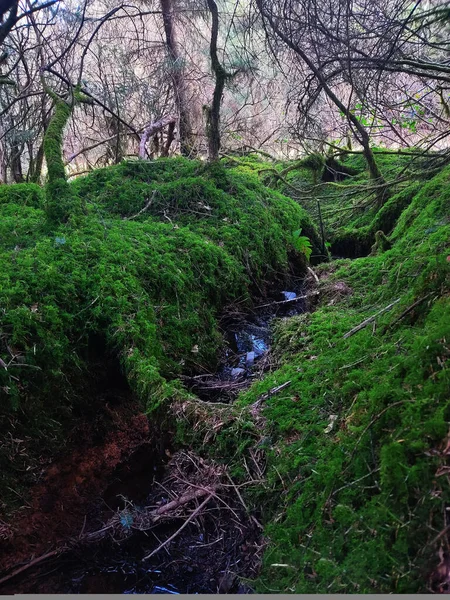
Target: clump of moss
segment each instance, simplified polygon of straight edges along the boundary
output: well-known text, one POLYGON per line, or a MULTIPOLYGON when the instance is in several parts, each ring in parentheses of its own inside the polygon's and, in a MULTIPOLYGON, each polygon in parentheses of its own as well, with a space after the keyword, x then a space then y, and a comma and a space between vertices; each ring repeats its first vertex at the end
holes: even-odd
POLYGON ((392 195, 386 203, 372 216, 372 220, 369 224, 354 226, 349 226, 341 228, 338 233, 333 236, 331 244, 333 253, 338 256, 355 258, 368 255, 371 250, 372 245, 376 242, 376 236, 377 232, 381 232, 387 236, 391 234, 400 216, 405 209, 411 202, 422 185, 416 182, 408 185, 402 190, 396 194, 392 195))
POLYGON ((42 188, 36 184, 24 183, 18 183, 20 184, 8 185, 0 185, 0 204, 13 204, 36 208, 42 208, 44 204, 44 196, 42 188))

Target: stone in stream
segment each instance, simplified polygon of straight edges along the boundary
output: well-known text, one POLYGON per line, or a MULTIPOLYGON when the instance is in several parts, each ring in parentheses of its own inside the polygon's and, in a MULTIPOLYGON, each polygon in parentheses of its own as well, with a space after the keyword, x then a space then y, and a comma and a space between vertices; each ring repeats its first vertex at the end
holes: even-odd
POLYGON ((284 291, 280 292, 284 295, 285 300, 292 300, 296 298, 297 296, 298 295, 294 292, 284 291))
POLYGON ((255 359, 255 352, 251 351, 253 352, 248 352, 246 356, 246 366, 249 368, 254 365, 253 364, 255 359))
POLYGON ((267 345, 265 341, 265 340, 256 337, 252 335, 251 337, 252 345, 252 352, 254 352, 255 356, 258 357, 262 355, 267 349, 267 345))
POLYGON ((241 376, 245 373, 245 369, 243 368, 233 368, 231 371, 231 378, 234 379, 235 379, 241 376))

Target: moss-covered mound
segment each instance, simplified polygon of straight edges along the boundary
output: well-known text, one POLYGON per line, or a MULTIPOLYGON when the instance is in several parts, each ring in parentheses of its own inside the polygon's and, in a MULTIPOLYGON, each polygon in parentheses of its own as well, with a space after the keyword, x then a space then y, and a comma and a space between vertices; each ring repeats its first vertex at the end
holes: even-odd
MULTIPOLYGON (((313 218, 318 226, 320 222, 318 204, 320 204, 325 236, 333 256, 343 258, 356 258, 368 255, 375 241, 376 233, 380 231, 387 235, 391 234, 400 216, 422 186, 436 174, 436 169, 428 169, 429 159, 422 159, 414 149, 404 150, 399 153, 376 147, 375 152, 378 165, 387 183, 384 205, 380 207, 373 184, 367 180, 367 172, 364 157, 359 153, 343 153, 331 171, 337 176, 319 178, 320 173, 311 167, 317 162, 319 157, 314 154, 302 160, 275 164, 268 167, 260 162, 258 167, 262 178, 273 186, 297 200, 313 218)), ((335 161, 329 157, 322 157, 323 161, 335 161)))
MULTIPOLYGON (((250 301, 252 284, 261 287, 278 272, 287 272, 289 256, 301 267, 304 256, 294 252, 292 233, 300 228, 316 243, 316 236, 309 217, 295 202, 265 188, 257 178, 236 170, 181 159, 127 163, 99 171, 71 185, 73 193, 82 200, 85 216, 50 231, 43 209, 41 189, 33 185, 0 187, 0 411, 2 432, 7 433, 15 419, 16 435, 22 426, 33 438, 38 452, 39 440, 58 446, 75 413, 81 413, 90 399, 80 394, 78 383, 89 373, 92 344, 102 343, 119 358, 130 385, 148 410, 154 410, 164 399, 185 393, 175 379, 184 371, 213 365, 221 339, 216 318, 223 307, 234 300, 250 301)), ((14 469, 14 459, 0 451, 3 484, 14 469)))
MULTIPOLYGON (((390 248, 353 261, 339 261, 319 269, 323 304, 314 312, 278 322, 275 346, 282 366, 242 395, 228 419, 221 418, 222 428, 210 450, 227 459, 237 477, 263 479, 245 498, 261 514, 270 543, 265 553, 262 573, 256 584, 258 592, 335 593, 425 592, 440 582, 432 578, 441 560, 445 562, 450 490, 448 471, 450 412, 450 318, 450 168, 445 169, 418 190, 415 184, 410 191, 412 198, 400 216, 389 241, 390 248), (261 417, 253 404, 270 391, 287 382, 291 384, 265 401, 261 417), (345 335, 381 310, 381 314, 350 335, 345 335)), ((183 439, 189 439, 188 432, 182 431, 183 439)))

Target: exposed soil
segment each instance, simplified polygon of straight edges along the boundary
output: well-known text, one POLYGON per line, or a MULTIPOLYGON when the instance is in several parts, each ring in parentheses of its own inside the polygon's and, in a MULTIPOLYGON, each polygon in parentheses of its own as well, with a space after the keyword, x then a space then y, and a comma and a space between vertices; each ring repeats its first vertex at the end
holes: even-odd
MULTIPOLYGON (((129 397, 129 402, 109 411, 112 422, 111 429, 102 443, 88 447, 84 444, 56 462, 48 469, 43 481, 33 488, 26 506, 17 512, 9 521, 10 535, 3 541, 0 551, 0 564, 3 572, 64 544, 67 539, 78 536, 85 523, 101 523, 105 510, 110 510, 105 502, 100 500, 102 495, 115 479, 118 471, 133 463, 133 456, 144 453, 150 474, 161 460, 158 455, 158 450, 150 442, 150 434, 148 421, 145 415, 139 414, 137 405, 129 397)), ((20 589, 20 575, 5 587, 4 593, 17 593, 20 589)), ((85 441, 89 427, 86 422, 85 441)), ((141 483, 145 487, 145 477, 141 483)), ((152 485, 152 478, 148 486, 152 485)))

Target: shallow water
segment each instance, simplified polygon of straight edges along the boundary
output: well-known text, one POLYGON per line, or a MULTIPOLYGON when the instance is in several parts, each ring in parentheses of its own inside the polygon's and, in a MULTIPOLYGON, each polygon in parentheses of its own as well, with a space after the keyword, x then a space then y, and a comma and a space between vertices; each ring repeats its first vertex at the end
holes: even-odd
POLYGON ((260 376, 270 365, 271 327, 272 321, 276 318, 289 317, 305 312, 307 306, 304 299, 295 300, 304 294, 304 290, 300 286, 296 291, 282 291, 274 294, 271 300, 267 300, 260 308, 256 307, 251 313, 240 319, 226 323, 224 330, 224 336, 227 343, 227 347, 220 365, 216 372, 205 376, 198 376, 187 382, 187 386, 203 400, 214 402, 232 402, 241 390, 251 385, 252 381, 260 376))

